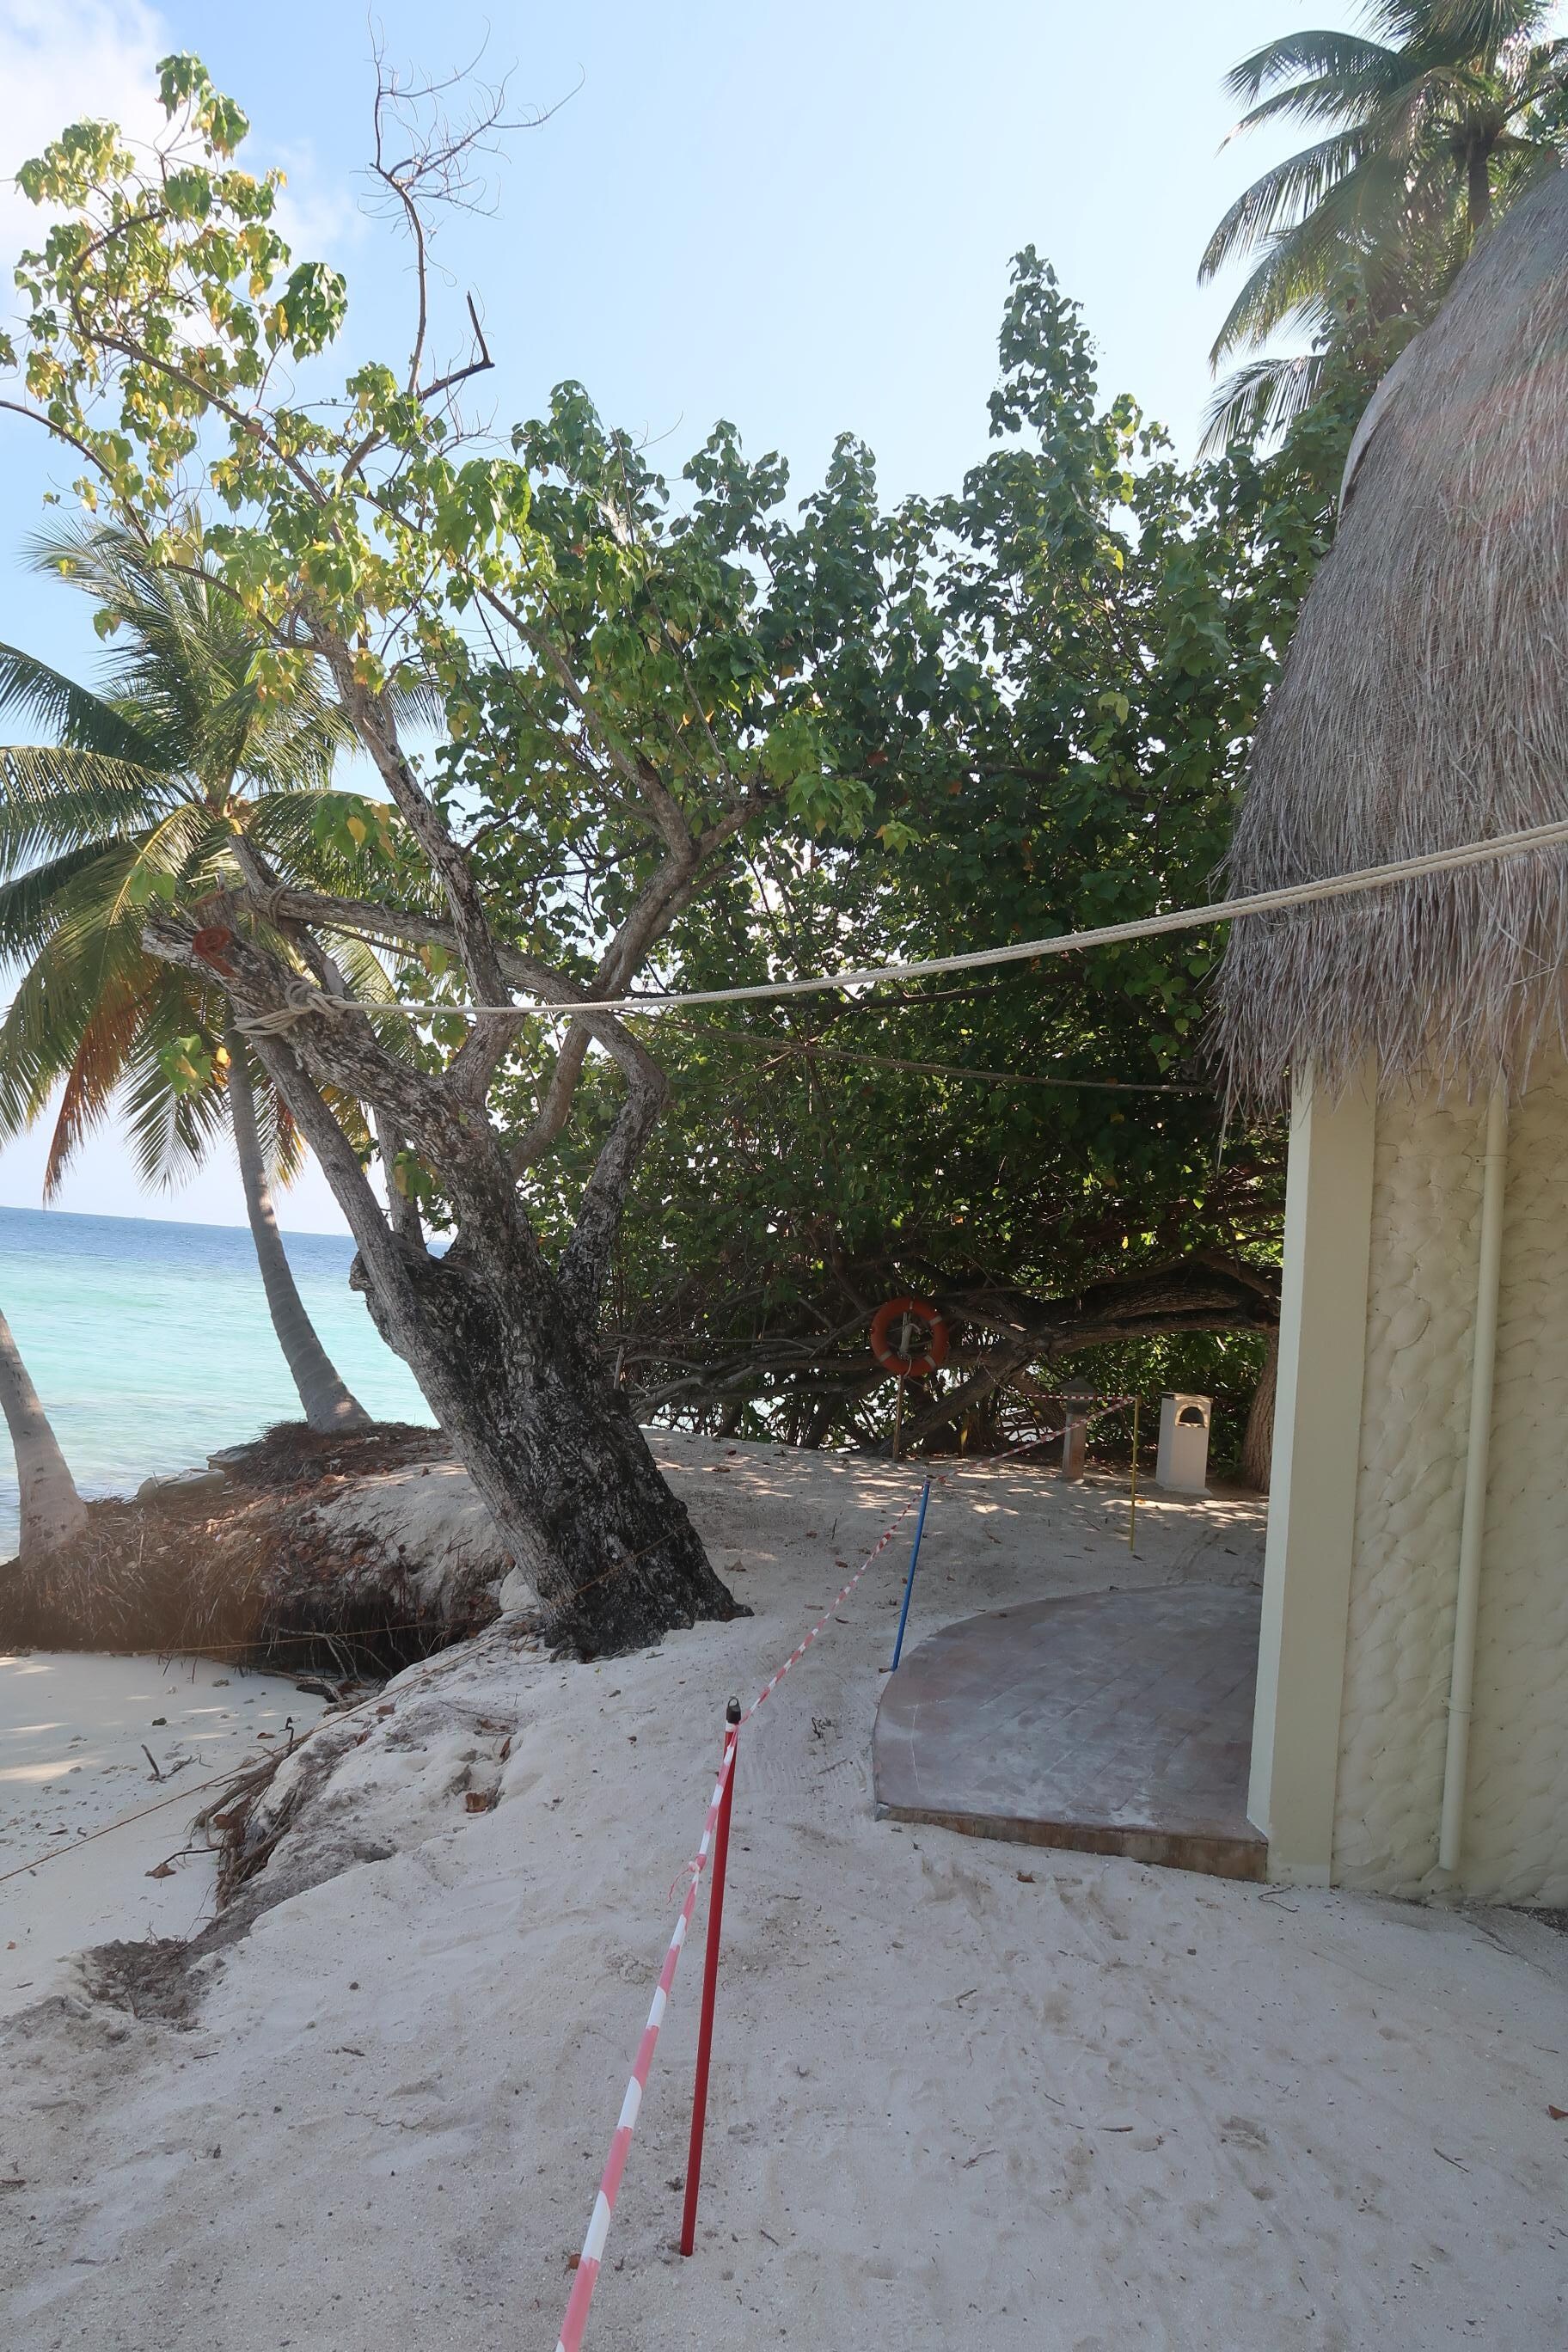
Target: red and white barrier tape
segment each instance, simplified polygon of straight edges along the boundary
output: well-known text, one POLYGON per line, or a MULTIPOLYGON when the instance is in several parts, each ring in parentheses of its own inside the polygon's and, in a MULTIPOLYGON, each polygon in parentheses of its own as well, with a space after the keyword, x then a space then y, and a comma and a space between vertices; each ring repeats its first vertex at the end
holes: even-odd
POLYGON ((749 1721, 793 1667, 803 1656, 834 1616, 837 1611, 889 1543, 901 1523, 916 1507, 918 1496, 912 1496, 885 1529, 861 1565, 798 1644, 795 1649, 764 1685, 742 1719, 742 1724, 749 1721))
POLYGON ((680 1956, 694 1911, 701 1874, 707 1864, 721 1805, 733 1766, 736 1744, 731 1739, 727 1745, 708 1811, 689 1887, 668 1947, 612 2141, 559 2335, 556 2352, 578 2352, 637 2116, 680 1956))
MULTIPOLYGON (((700 1879, 708 1862, 719 1813, 736 1756, 736 1742, 730 1739, 713 1791, 697 1853, 689 1865, 689 1883, 671 1935, 606 2160, 558 2338, 556 2352, 579 2352, 617 2197, 655 2050, 696 1903, 700 1879)), ((917 1505, 913 1496, 884 1529, 858 1569, 763 1688, 741 1720, 747 1723, 795 1665, 801 1660, 917 1505)), ((1026 1451, 1063 1433, 1056 1431, 1011 1450, 1014 1454, 1026 1451)), ((1091 1418, 1099 1418, 1130 1399, 1109 1400, 1091 1418)), ((952 1484, 947 1476, 933 1472, 931 1483, 952 1484)))
MULTIPOLYGON (((558 2338, 556 2352, 579 2352, 612 2219, 654 2053, 695 1906, 701 1875, 707 1864, 721 1801, 734 1763, 736 1742, 728 1741, 696 1854, 689 1866, 690 1881, 668 1948, 608 2155, 558 2338)), ((882 1552, 916 1502, 912 1497, 885 1529, 856 1573, 756 1697, 742 1722, 749 1720, 795 1663, 805 1654, 851 1591, 882 1552)))

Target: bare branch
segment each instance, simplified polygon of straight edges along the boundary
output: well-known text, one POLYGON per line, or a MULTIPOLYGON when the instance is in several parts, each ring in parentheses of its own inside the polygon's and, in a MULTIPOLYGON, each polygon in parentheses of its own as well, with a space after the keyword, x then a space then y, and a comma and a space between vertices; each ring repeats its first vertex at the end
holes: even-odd
POLYGON ((466 299, 479 354, 477 358, 461 366, 455 367, 418 391, 418 398, 428 404, 443 392, 476 375, 489 371, 494 365, 473 297, 470 292, 466 299))
POLYGON ((365 208, 387 212, 406 229, 413 250, 416 296, 416 320, 406 381, 408 392, 426 402, 493 364, 471 294, 467 304, 479 359, 445 372, 420 390, 420 379, 428 334, 430 250, 440 209, 488 215, 496 207, 489 166, 504 161, 506 134, 542 126, 567 101, 508 112, 509 71, 491 83, 478 75, 487 43, 465 64, 444 77, 413 76, 391 65, 379 35, 373 47, 376 85, 373 107, 373 156, 369 173, 375 186, 365 208), (464 94, 467 109, 455 116, 448 108, 455 92, 464 94))

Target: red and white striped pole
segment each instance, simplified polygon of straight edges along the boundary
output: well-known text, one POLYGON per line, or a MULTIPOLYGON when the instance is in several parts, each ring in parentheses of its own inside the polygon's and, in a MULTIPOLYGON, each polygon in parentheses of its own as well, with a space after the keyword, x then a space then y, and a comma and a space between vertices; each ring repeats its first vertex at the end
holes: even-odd
MULTIPOLYGON (((658 2039, 667 2011, 678 1963, 695 1907, 700 1878, 712 1854, 721 1812, 728 1822, 727 1797, 731 1785, 738 1724, 726 1736, 724 1755, 709 1804, 700 1841, 689 1869, 689 1882, 666 1954, 610 2147, 562 2324, 555 2352, 580 2352, 588 2314, 658 2039)), ((912 1496, 879 1538, 859 1568, 762 1689, 741 1721, 749 1720, 813 1645, 849 1594, 893 1538, 903 1518, 916 1507, 912 1496)))
POLYGON ((734 1793, 735 1757, 742 1710, 738 1696, 728 1701, 721 1772, 727 1768, 728 1775, 715 1833, 703 1986, 700 2022, 691 2127, 680 2240, 680 2254, 689 2256, 693 2251, 701 2165, 721 1943, 730 1824, 734 1793))
POLYGON ((690 1866, 688 1887, 668 1948, 610 2147, 560 2331, 555 2352, 580 2352, 588 2314, 655 2050, 670 1996, 675 1975, 730 1780, 731 1753, 728 1749, 710 1801, 701 1838, 690 1866))

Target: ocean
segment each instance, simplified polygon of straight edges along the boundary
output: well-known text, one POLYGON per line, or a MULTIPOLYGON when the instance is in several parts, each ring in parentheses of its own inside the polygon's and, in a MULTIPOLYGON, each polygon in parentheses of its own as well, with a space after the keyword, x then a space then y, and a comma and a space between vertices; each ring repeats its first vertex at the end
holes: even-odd
MULTIPOLYGON (((298 1398, 272 1329, 248 1229, 0 1207, 0 1303, 81 1493, 88 1497, 132 1493, 144 1477, 204 1464, 208 1452, 253 1437, 277 1420, 300 1418, 298 1398)), ((304 1302, 328 1353, 365 1409, 377 1417, 429 1423, 433 1417, 406 1367, 379 1340, 362 1297, 347 1286, 353 1245, 346 1236, 285 1234, 286 1249, 304 1302)), ((18 1498, 12 1447, 0 1421, 0 1559, 14 1553, 18 1527, 18 1498)))

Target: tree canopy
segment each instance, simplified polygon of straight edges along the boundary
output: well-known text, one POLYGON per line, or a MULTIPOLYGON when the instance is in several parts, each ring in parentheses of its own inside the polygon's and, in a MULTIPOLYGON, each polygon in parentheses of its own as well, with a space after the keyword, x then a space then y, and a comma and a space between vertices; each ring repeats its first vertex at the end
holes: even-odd
POLYGON ((1007 975, 658 1020, 574 1010, 637 982, 700 988, 961 950, 1119 919, 1212 894, 1246 747, 1326 532, 1344 415, 1322 401, 1278 450, 1185 466, 1127 397, 1101 404, 1085 322, 1033 250, 1020 256, 1003 322, 989 452, 954 492, 882 505, 870 452, 844 437, 821 488, 792 508, 786 467, 721 423, 672 486, 574 383, 499 447, 465 427, 463 388, 490 364, 477 310, 453 358, 437 358, 426 249, 427 205, 460 179, 465 134, 377 116, 376 170, 414 244, 416 310, 405 362, 331 372, 348 289, 325 264, 296 263, 275 227, 276 179, 237 167, 245 121, 188 57, 161 68, 170 139, 149 166, 104 125, 76 125, 20 175, 57 219, 22 267, 21 407, 79 454, 81 501, 132 548, 142 572, 231 611, 251 644, 244 696, 279 721, 329 709, 381 790, 317 794, 306 860, 237 824, 231 872, 187 863, 147 893, 140 950, 222 1000, 328 1172, 360 1247, 360 1278, 382 1329, 407 1356, 519 1548, 565 1607, 578 1560, 648 1557, 651 1491, 606 1535, 568 1468, 568 1435, 601 1417, 606 1487, 639 1485, 625 1405, 742 1409, 795 1434, 874 1433, 861 1331, 877 1297, 906 1282, 937 1292, 961 1326, 957 1389, 916 1425, 937 1429, 1086 1346, 1172 1346, 1268 1327, 1280 1181, 1278 1138, 1224 1134, 1197 1046, 1213 940, 1157 940, 1007 975), (361 1172, 373 1139, 389 1180, 384 1209, 361 1172), (376 1013, 384 971, 417 1020, 376 1013), (559 1009, 552 1022, 510 1011, 519 990, 559 1009), (561 1419, 521 1433, 554 1381, 561 1419), (622 1378, 599 1392, 595 1330, 622 1378))
MULTIPOLYGON (((868 780, 873 803, 855 844, 775 834, 704 898, 680 930, 675 978, 692 989, 953 950, 1113 921, 1210 896, 1250 734, 1331 520, 1322 483, 1342 420, 1320 410, 1278 455, 1184 466, 1128 398, 1100 404, 1089 332, 1047 266, 1031 251, 1016 261, 989 416, 994 449, 952 495, 881 506, 870 452, 845 438, 823 488, 789 511, 782 469, 748 468, 724 436, 688 468, 699 501, 722 501, 768 586, 759 626, 775 663, 809 665, 833 761, 868 780)), ((864 1340, 869 1307, 906 1286, 936 1292, 964 1328, 958 1369, 970 1375, 1050 1360, 1121 1328, 1129 1339, 1267 1323, 1281 1193, 1280 1139, 1269 1132, 1225 1138, 1198 1044, 1215 939, 1189 934, 984 976, 660 1019, 656 1049, 674 1079, 671 1105, 637 1180, 609 1312, 623 1364, 647 1401, 797 1434, 869 1433, 886 1416, 864 1340)), ((1185 1340, 1187 1370, 1215 1378, 1214 1351, 1185 1340)), ((1228 1373, 1244 1389, 1258 1359, 1251 1348, 1228 1373)))
POLYGON ((455 128, 383 81, 373 166, 414 247, 414 312, 405 358, 331 371, 349 291, 325 263, 294 261, 275 223, 279 175, 238 168, 246 119, 190 56, 159 68, 168 138, 147 158, 104 123, 72 125, 18 176, 52 224, 16 273, 28 316, 13 347, 25 388, 9 402, 79 453, 80 499, 136 542, 142 561, 232 601, 257 641, 247 687, 284 709, 328 694, 386 798, 344 816, 340 847, 355 872, 335 888, 302 888, 254 843, 234 887, 185 875, 146 915, 146 950, 221 992, 330 1181, 359 1247, 358 1276, 381 1331, 406 1358, 563 1638, 622 1643, 731 1605, 597 1357, 594 1328, 626 1192, 668 1091, 666 1075, 625 1023, 573 1005, 624 991, 747 839, 784 824, 855 832, 871 791, 833 762, 812 674, 769 661, 760 580, 740 550, 726 493, 676 513, 627 435, 607 431, 574 386, 500 451, 464 431, 461 391, 491 362, 475 305, 458 354, 437 359, 427 256, 430 206, 460 193, 484 121, 455 128), (616 1066, 618 1103, 575 1195, 569 1233, 546 1249, 531 1171, 563 1144, 592 1046, 616 1066), (377 1013, 344 978, 343 946, 417 955, 432 1009, 419 1026, 377 1013), (516 1055, 541 1076, 536 1114, 516 1133, 491 1098, 516 1055), (341 1100, 363 1105, 390 1180, 383 1205, 337 1118, 341 1100), (512 1005, 517 989, 563 1009, 553 1041, 512 1005), (438 1200, 451 1245, 430 1249, 420 1200, 438 1200))

